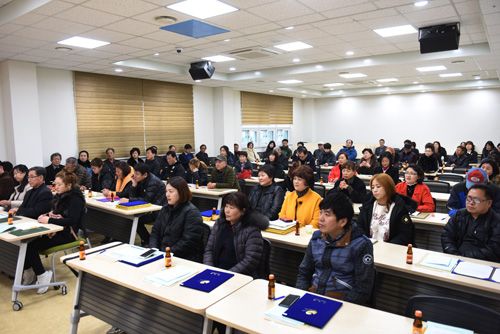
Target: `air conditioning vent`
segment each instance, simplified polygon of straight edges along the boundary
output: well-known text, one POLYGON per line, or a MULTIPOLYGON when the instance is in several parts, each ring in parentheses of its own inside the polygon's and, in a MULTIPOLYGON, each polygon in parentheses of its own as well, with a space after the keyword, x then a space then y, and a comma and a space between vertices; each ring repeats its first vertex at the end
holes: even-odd
POLYGON ((238 57, 244 59, 258 59, 267 57, 274 56, 281 54, 282 53, 272 50, 266 49, 262 47, 252 47, 235 50, 231 51, 227 54, 238 57))

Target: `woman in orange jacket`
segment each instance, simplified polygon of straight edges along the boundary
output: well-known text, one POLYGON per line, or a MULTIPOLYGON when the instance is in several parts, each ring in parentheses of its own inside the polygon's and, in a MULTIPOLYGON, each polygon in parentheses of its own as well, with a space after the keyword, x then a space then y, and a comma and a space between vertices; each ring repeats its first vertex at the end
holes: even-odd
POLYGON ((348 157, 347 153, 343 152, 341 152, 338 156, 338 163, 332 168, 330 173, 328 177, 328 182, 330 183, 334 183, 339 179, 342 177, 342 167, 341 167, 345 162, 349 160, 348 157))
POLYGON ((411 164, 407 169, 405 173, 405 182, 398 183, 396 186, 396 192, 400 194, 405 195, 415 200, 418 204, 417 211, 422 212, 435 212, 435 205, 430 191, 427 185, 423 184, 424 177, 424 173, 423 169, 419 165, 411 164))

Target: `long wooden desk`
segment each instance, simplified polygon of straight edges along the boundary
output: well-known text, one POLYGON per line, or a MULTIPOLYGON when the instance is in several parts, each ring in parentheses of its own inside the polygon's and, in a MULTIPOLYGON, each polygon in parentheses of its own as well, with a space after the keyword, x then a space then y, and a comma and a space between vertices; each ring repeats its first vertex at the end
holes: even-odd
MULTIPOLYGON (((409 333, 412 327, 413 319, 346 302, 344 303, 335 315, 328 322, 322 330, 311 326, 305 328, 298 328, 266 319, 264 315, 268 310, 278 305, 280 301, 271 301, 267 299, 267 281, 258 279, 253 281, 207 309, 206 313, 208 318, 220 322, 245 333, 260 334, 271 334, 282 333, 286 334, 303 333, 378 333, 382 334, 391 333, 409 333)), ((276 297, 291 294, 303 295, 305 291, 281 284, 276 284, 276 297)))
POLYGON ((125 210, 116 208, 117 201, 113 203, 107 202, 101 202, 96 199, 103 198, 101 193, 92 192, 94 197, 90 198, 86 195, 87 213, 85 221, 85 227, 93 231, 110 237, 117 240, 134 244, 135 240, 138 222, 141 216, 152 212, 161 210, 162 206, 156 205, 152 205, 148 207, 130 210, 125 210))
MULTIPOLYGON (((56 286, 65 285, 65 282, 54 282, 42 285, 38 285, 34 284, 30 285, 22 285, 22 281, 27 245, 31 241, 43 235, 60 231, 64 228, 58 225, 50 224, 44 224, 42 225, 50 230, 48 230, 22 236, 16 236, 7 232, 0 233, 0 271, 15 277, 12 289, 12 295, 11 300, 13 303, 13 309, 16 311, 22 310, 23 305, 18 299, 18 295, 20 291, 31 289, 37 289, 44 286, 56 286)), ((14 225, 32 222, 36 222, 35 220, 24 217, 19 217, 23 219, 14 221, 14 225)), ((1 225, 5 225, 8 223, 2 223, 1 225)))
POLYGON ((196 189, 194 185, 190 185, 190 189, 194 197, 208 199, 217 201, 217 210, 220 210, 222 206, 222 200, 225 195, 235 192, 237 192, 237 189, 217 188, 213 189, 209 189, 205 186, 199 187, 199 189, 196 189))
MULTIPOLYGON (((116 246, 116 249, 127 246, 113 243, 93 249, 94 254, 89 254, 84 262, 71 255, 61 258, 61 263, 66 260, 66 264, 79 272, 75 294, 74 309, 71 316, 71 333, 77 333, 79 320, 83 311, 130 333, 211 333, 211 322, 205 316, 205 309, 252 281, 252 277, 235 273, 233 277, 209 293, 179 286, 179 282, 169 287, 157 287, 143 278, 165 269, 163 259, 158 260, 140 267, 136 267, 119 262, 110 263, 97 257, 100 249, 116 246)), ((199 272, 211 267, 202 264, 174 257, 173 264, 195 269, 199 272)))

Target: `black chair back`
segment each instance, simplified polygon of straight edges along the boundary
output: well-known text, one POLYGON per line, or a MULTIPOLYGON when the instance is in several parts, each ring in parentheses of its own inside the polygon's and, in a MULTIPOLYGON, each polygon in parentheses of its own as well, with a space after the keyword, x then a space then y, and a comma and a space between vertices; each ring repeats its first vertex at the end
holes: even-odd
POLYGON ((244 179, 237 178, 238 182, 240 186, 241 192, 247 195, 249 195, 246 192, 246 183, 244 179))
POLYGON ((211 233, 211 227, 208 225, 204 223, 203 224, 203 239, 202 237, 203 243, 203 250, 205 250, 209 237, 211 233))
POLYGON ((450 185, 448 182, 436 181, 427 181, 427 180, 423 182, 423 183, 428 186, 431 192, 448 193, 450 193, 450 185))
POLYGON ((322 198, 325 198, 326 194, 326 187, 323 185, 319 185, 315 184, 313 190, 319 194, 322 198))
POLYGON ((465 178, 464 177, 460 175, 448 174, 438 174, 437 176, 439 181, 444 181, 461 182, 465 180, 465 178))
POLYGON ((453 167, 452 173, 459 174, 463 174, 461 175, 467 174, 468 170, 468 168, 461 168, 455 167, 454 169, 453 167))
POLYGON ((259 278, 264 279, 269 279, 270 269, 270 263, 271 243, 270 241, 264 238, 263 239, 263 249, 259 265, 257 269, 258 275, 259 278))

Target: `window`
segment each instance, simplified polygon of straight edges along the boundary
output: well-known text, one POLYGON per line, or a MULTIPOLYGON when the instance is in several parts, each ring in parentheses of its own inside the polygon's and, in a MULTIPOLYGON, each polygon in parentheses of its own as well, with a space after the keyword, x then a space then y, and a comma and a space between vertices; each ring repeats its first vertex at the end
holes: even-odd
POLYGON ((254 148, 265 149, 270 141, 275 141, 277 146, 281 146, 281 141, 284 139, 290 139, 289 137, 291 133, 291 125, 262 125, 260 126, 242 126, 242 141, 241 143, 242 147, 246 147, 247 143, 251 141, 254 143, 254 148))

